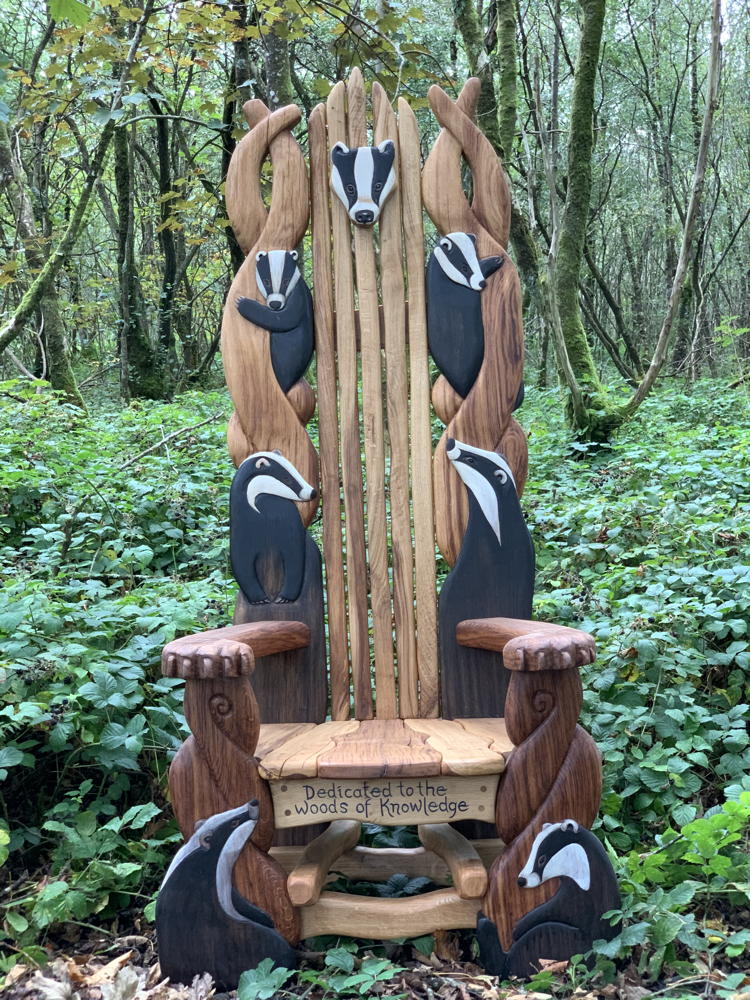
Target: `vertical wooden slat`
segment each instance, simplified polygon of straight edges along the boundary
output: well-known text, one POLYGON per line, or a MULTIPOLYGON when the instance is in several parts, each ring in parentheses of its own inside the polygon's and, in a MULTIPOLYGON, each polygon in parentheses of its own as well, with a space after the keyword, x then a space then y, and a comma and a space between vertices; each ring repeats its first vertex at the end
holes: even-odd
MULTIPOLYGON (((354 284, 349 220, 342 204, 335 197, 331 202, 335 285, 336 341, 338 360, 340 420, 341 426, 341 464, 346 520, 346 557, 349 634, 355 714, 357 719, 367 719, 373 716, 367 612, 367 572, 365 549, 357 383, 357 360, 355 328, 354 284)), ((347 142, 345 101, 347 87, 340 81, 332 90, 327 100, 327 115, 329 150, 338 141, 347 142)))
MULTIPOLYGON (((380 265, 387 381, 387 411, 390 464, 389 480, 393 605, 398 666, 398 688, 399 710, 402 719, 418 715, 418 676, 414 612, 414 570, 409 495, 409 420, 405 322, 406 318, 400 191, 397 186, 380 213, 380 265)), ((387 139, 393 140, 397 150, 396 170, 398 170, 398 137, 394 112, 381 85, 376 82, 373 86, 373 140, 376 145, 387 139)))
POLYGON ((422 209, 420 178, 420 143, 416 119, 408 103, 402 98, 398 101, 402 212, 408 283, 408 314, 411 400, 412 490, 416 576, 416 608, 420 717, 437 717, 439 710, 435 545, 433 508, 431 427, 430 422, 430 390, 426 322, 422 209))
POLYGON ((313 279, 322 497, 323 501, 323 543, 325 555, 331 701, 331 716, 334 721, 348 719, 350 708, 348 651, 346 637, 346 619, 342 546, 336 368, 334 334, 333 288, 331 265, 331 224, 328 189, 329 166, 324 105, 320 104, 313 111, 308 121, 311 176, 313 279))
MULTIPOLYGON (((376 713, 379 718, 396 718, 398 711, 394 671, 391 600, 388 577, 385 493, 385 456, 382 399, 382 365, 377 281, 372 229, 354 226, 354 244, 361 337, 362 406, 367 484, 367 547, 375 665, 376 713)), ((356 67, 351 73, 347 86, 349 145, 355 147, 367 145, 365 88, 361 73, 356 67)))

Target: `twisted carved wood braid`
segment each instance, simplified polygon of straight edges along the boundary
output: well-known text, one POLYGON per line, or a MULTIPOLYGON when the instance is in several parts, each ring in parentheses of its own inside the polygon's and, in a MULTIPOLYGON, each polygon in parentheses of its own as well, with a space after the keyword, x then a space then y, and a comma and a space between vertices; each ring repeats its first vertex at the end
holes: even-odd
POLYGON ((469 80, 455 104, 437 85, 430 88, 429 99, 434 114, 443 127, 425 163, 422 175, 423 200, 427 211, 441 234, 457 231, 475 234, 479 257, 500 256, 505 260, 500 271, 493 275, 481 297, 485 349, 482 367, 466 398, 462 399, 441 376, 435 383, 432 399, 437 414, 447 427, 437 447, 434 460, 436 530, 438 545, 451 566, 458 556, 468 517, 467 493, 446 455, 445 443, 448 437, 507 455, 521 493, 528 465, 525 433, 511 416, 523 375, 523 345, 520 285, 517 272, 506 252, 510 213, 509 187, 499 160, 487 139, 472 121, 479 93, 479 80, 469 80), (461 178, 461 155, 467 160, 473 179, 474 200, 470 205, 464 193, 461 178))
POLYGON ((514 672, 508 690, 505 719, 508 734, 516 746, 509 760, 499 788, 496 803, 496 823, 500 836, 511 846, 493 863, 484 909, 496 924, 502 945, 506 950, 511 945, 513 928, 522 916, 552 896, 559 886, 556 879, 535 889, 518 888, 517 877, 527 858, 534 838, 545 822, 559 822, 569 817, 589 828, 597 815, 601 793, 601 759, 593 740, 577 723, 582 697, 578 669, 560 671, 514 672))
MULTIPOLYGON (((289 130, 300 121, 300 108, 290 105, 270 113, 261 100, 247 102, 242 109, 251 128, 236 147, 227 173, 226 198, 228 216, 240 244, 248 255, 231 285, 224 311, 222 326, 222 354, 227 382, 235 407, 227 432, 229 451, 236 466, 254 451, 279 449, 311 484, 318 485, 318 456, 304 427, 315 408, 315 396, 310 386, 302 379, 285 394, 274 376, 270 352, 270 334, 241 317, 234 304, 240 296, 262 301, 255 279, 256 255, 259 251, 294 250, 306 231, 309 215, 308 177, 303 154, 289 130), (270 209, 265 209, 260 188, 260 174, 264 159, 269 152, 273 170, 270 209)), ((299 509, 304 522, 310 524, 318 503, 310 502, 299 509)))
POLYGON ((235 867, 235 882, 241 894, 271 915, 279 931, 292 943, 299 938, 299 920, 286 892, 286 875, 279 865, 267 855, 274 833, 273 805, 267 783, 259 775, 254 754, 260 728, 258 708, 248 677, 205 680, 187 680, 185 690, 185 715, 193 734, 181 747, 170 768, 170 789, 173 806, 181 830, 186 839, 192 834, 197 821, 238 806, 253 798, 259 799, 260 819, 250 843, 246 846, 235 867))

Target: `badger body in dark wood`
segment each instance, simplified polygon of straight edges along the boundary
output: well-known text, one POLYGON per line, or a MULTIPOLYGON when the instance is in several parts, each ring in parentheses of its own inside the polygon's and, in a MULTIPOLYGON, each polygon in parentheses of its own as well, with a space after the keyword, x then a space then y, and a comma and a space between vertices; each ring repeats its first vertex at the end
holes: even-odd
POLYGON ((479 260, 476 249, 476 239, 473 234, 454 232, 442 237, 429 258, 426 275, 427 289, 427 313, 429 350, 439 369, 458 394, 466 398, 483 363, 485 346, 480 293, 486 287, 487 279, 501 267, 503 258, 495 256, 479 260))
POLYGON ((255 966, 265 958, 271 958, 276 965, 292 968, 296 965, 296 953, 276 930, 269 915, 242 897, 232 885, 232 875, 235 863, 243 849, 258 850, 251 844, 246 846, 258 822, 258 804, 255 800, 246 805, 213 816, 202 823, 172 861, 159 892, 156 908, 156 924, 161 972, 173 982, 190 984, 195 976, 208 972, 220 992, 235 989, 242 972, 255 966))
POLYGON ((482 914, 479 919, 477 929, 481 962, 487 971, 502 978, 509 976, 528 977, 538 970, 540 959, 562 960, 590 951, 594 940, 610 940, 619 930, 602 916, 620 907, 619 889, 611 863, 601 842, 588 830, 569 818, 561 823, 545 824, 535 839, 528 859, 518 878, 519 886, 533 888, 553 878, 560 878, 560 887, 551 899, 527 913, 513 929, 513 945, 506 953, 500 945, 495 924, 482 914))
POLYGON ((469 518, 460 553, 440 592, 439 615, 443 717, 503 716, 507 680, 500 653, 460 645, 456 638, 456 626, 463 620, 490 617, 529 619, 531 615, 534 579, 534 549, 524 518, 509 465, 501 455, 448 439, 447 455, 467 487, 469 502, 469 518))

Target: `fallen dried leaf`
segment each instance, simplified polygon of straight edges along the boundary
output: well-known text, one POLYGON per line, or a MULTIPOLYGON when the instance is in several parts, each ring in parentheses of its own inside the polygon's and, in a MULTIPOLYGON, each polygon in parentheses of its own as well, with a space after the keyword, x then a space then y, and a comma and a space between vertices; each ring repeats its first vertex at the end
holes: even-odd
POLYGON ((136 954, 134 950, 130 950, 115 958, 92 974, 86 981, 86 986, 91 987, 98 986, 114 978, 116 975, 136 954))
POLYGON ((31 967, 18 963, 11 967, 5 977, 5 987, 8 988, 17 982, 26 974, 30 971, 31 967))

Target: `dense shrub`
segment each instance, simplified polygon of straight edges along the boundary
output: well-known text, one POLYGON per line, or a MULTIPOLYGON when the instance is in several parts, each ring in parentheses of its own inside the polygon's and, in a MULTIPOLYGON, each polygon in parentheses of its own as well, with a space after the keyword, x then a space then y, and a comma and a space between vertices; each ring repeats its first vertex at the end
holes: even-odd
MULTIPOLYGON (((0 679, 5 701, 0 713, 0 855, 11 891, 4 902, 5 939, 28 950, 59 922, 128 919, 145 909, 177 835, 165 799, 167 758, 185 735, 178 682, 159 677, 160 646, 178 633, 228 622, 235 592, 228 570, 228 489, 231 473, 222 431, 230 407, 223 393, 190 393, 169 404, 141 404, 88 417, 41 393, 6 383, 2 397, 3 429, 0 441, 0 679), (174 430, 193 427, 146 455, 141 454, 174 430)), ((750 437, 747 398, 714 384, 689 390, 664 389, 650 399, 610 448, 571 445, 554 396, 531 392, 522 412, 530 437, 531 478, 523 501, 538 550, 537 616, 590 629, 597 639, 600 657, 585 673, 585 721, 604 757, 605 791, 599 833, 619 861, 627 922, 622 938, 606 949, 603 961, 637 943, 643 966, 655 975, 664 963, 711 950, 738 957, 745 947, 740 914, 748 906, 750 778, 747 726, 750 584, 750 469, 746 460, 750 437)))

